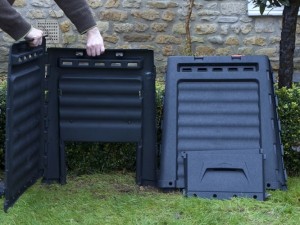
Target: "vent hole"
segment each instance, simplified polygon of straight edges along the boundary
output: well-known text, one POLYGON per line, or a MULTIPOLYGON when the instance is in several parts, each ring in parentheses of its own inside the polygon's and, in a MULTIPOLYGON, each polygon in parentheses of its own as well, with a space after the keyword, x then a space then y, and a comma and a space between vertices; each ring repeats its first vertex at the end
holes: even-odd
POLYGON ((250 67, 247 67, 242 70, 246 71, 254 71, 254 69, 250 67))
POLYGON ((192 68, 182 68, 182 72, 192 72, 192 68))
POLYGON ((257 195, 254 195, 253 198, 256 199, 257 199, 257 195))
POLYGON ((200 72, 206 72, 207 70, 207 68, 198 68, 197 71, 200 72))
POLYGON ((69 61, 64 61, 63 60, 62 65, 67 66, 72 66, 73 64, 73 62, 69 61))
POLYGON ((194 197, 197 197, 197 194, 193 194, 194 197))
POLYGON ((105 65, 105 63, 101 62, 95 62, 94 66, 95 65, 97 67, 104 67, 105 65))
POLYGON ((271 187, 271 184, 269 183, 267 183, 267 187, 271 187))
POLYGON ((233 71, 238 71, 238 68, 228 68, 228 71, 235 72, 233 71))
POLYGON ((111 63, 111 66, 114 67, 121 67, 121 63, 111 63))
POLYGON ((213 198, 217 198, 217 194, 213 194, 213 198))
POLYGON ((133 68, 137 68, 138 67, 138 63, 128 63, 127 66, 133 68))
POLYGON ((82 66, 89 66, 89 62, 79 62, 79 64, 77 65, 82 66))
POLYGON ((173 182, 169 182, 169 186, 172 186, 173 184, 173 182))
POLYGON ((219 72, 223 71, 223 68, 213 68, 214 73, 215 72, 219 72))

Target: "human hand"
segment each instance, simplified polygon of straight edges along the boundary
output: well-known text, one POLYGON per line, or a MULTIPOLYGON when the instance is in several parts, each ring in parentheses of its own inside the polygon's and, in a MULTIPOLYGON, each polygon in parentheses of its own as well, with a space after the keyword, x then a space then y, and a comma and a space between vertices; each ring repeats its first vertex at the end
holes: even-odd
POLYGON ((35 28, 33 26, 25 37, 25 41, 26 40, 28 41, 30 46, 33 47, 35 47, 41 45, 43 40, 43 31, 35 28))
POLYGON ((97 27, 95 27, 87 31, 87 40, 86 47, 87 55, 90 56, 98 56, 103 53, 104 53, 105 49, 103 39, 97 27))

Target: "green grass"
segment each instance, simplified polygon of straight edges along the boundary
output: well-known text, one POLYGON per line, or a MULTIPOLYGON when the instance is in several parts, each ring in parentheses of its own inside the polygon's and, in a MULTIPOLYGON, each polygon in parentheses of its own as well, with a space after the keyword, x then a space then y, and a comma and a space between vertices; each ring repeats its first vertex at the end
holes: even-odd
MULTIPOLYGON (((194 198, 185 198, 180 192, 164 193, 154 188, 146 187, 139 187, 135 185, 134 174, 127 173, 125 174, 115 172, 110 174, 102 174, 86 175, 78 177, 68 177, 68 183, 62 186, 57 184, 51 185, 44 185, 39 182, 29 189, 7 213, 0 211, 0 225, 15 224, 29 225, 39 224, 49 224, 53 225, 70 224, 123 224, 186 224, 190 225, 195 224, 275 224, 300 224, 300 178, 289 178, 288 183, 289 188, 288 191, 278 191, 268 192, 272 195, 267 201, 263 202, 251 199, 245 199, 237 198, 230 200, 213 200, 194 198)), ((3 204, 4 199, 0 199, 0 204, 3 204)))

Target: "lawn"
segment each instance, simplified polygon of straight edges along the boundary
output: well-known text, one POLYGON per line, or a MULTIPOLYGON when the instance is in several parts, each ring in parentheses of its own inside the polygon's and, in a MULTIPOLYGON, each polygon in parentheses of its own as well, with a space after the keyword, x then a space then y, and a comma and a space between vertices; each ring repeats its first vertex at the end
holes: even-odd
MULTIPOLYGON (((24 225, 45 224, 57 225, 66 224, 154 224, 186 224, 190 225, 195 224, 267 224, 300 224, 300 177, 296 178, 289 178, 288 183, 289 188, 288 191, 276 191, 268 192, 272 195, 264 203, 253 199, 247 199, 235 198, 231 200, 213 200, 194 198, 186 198, 178 190, 170 193, 164 193, 154 188, 148 187, 140 187, 135 185, 134 174, 130 173, 121 173, 115 172, 108 174, 99 174, 79 176, 69 176, 67 184, 62 186, 57 184, 51 185, 44 185, 39 182, 29 189, 7 213, 0 211, 0 224, 20 224, 24 225)), ((0 199, 0 204, 3 204, 4 199, 0 199)))

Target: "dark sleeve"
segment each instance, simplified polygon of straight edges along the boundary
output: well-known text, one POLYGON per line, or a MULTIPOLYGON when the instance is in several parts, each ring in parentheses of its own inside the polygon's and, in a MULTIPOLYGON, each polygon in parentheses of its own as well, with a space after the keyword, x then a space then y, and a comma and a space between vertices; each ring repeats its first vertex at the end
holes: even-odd
POLYGON ((0 0, 0 28, 5 32, 10 35, 13 39, 18 40, 26 35, 29 31, 31 27, 31 25, 13 8, 8 1, 9 0, 0 0))
POLYGON ((87 0, 55 0, 55 1, 59 7, 63 10, 66 15, 74 24, 79 32, 81 34, 85 32, 89 29, 97 25, 90 10, 90 8, 86 1, 87 0))

